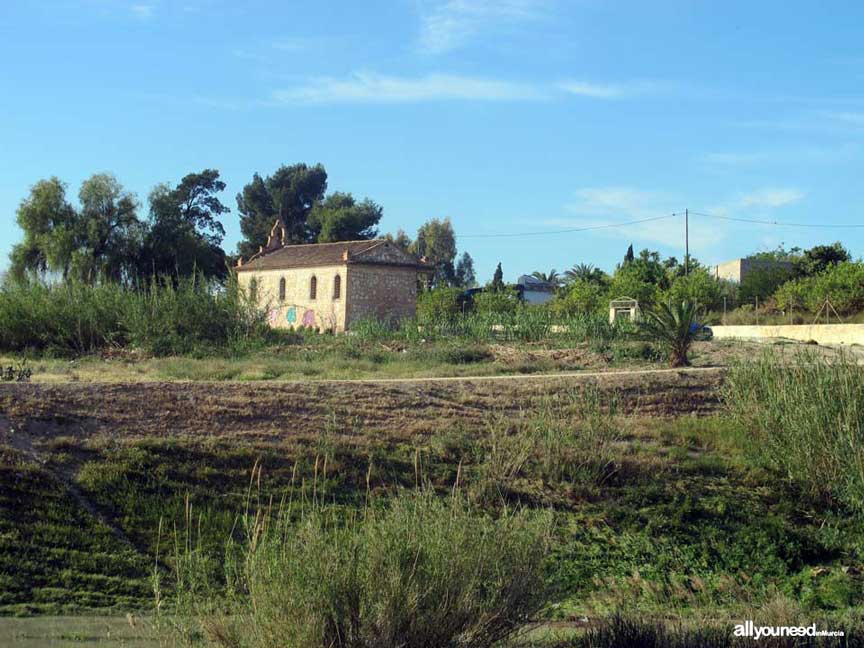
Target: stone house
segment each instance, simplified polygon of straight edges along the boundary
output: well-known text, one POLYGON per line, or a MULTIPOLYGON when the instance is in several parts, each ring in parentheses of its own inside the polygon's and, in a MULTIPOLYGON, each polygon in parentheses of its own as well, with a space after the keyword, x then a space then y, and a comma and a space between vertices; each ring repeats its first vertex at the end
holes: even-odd
POLYGON ((287 244, 285 225, 278 219, 272 229, 266 246, 247 260, 239 259, 235 268, 239 285, 259 306, 267 308, 270 325, 280 328, 308 327, 323 331, 343 332, 360 319, 375 319, 390 322, 415 316, 418 274, 427 271, 425 264, 385 239, 315 244, 287 244))
POLYGON ((740 283, 744 281, 747 276, 755 272, 774 271, 787 272, 791 272, 793 265, 790 261, 786 261, 755 257, 736 259, 715 265, 713 268, 713 276, 719 280, 726 280, 740 283))

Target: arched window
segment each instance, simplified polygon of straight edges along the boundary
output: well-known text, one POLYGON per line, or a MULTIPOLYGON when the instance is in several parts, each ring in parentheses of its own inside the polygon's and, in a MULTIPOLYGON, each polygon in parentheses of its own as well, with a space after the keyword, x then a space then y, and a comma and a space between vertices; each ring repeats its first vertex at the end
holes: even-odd
POLYGON ((258 283, 256 278, 252 278, 249 285, 249 295, 250 301, 257 304, 258 283))
POLYGON ((337 274, 334 279, 333 290, 333 299, 335 300, 340 299, 341 295, 341 276, 337 274))
POLYGON ((279 281, 279 301, 284 303, 286 296, 286 281, 283 276, 279 281))
POLYGON ((310 285, 309 296, 310 300, 315 300, 317 293, 317 277, 313 275, 310 280, 310 285))

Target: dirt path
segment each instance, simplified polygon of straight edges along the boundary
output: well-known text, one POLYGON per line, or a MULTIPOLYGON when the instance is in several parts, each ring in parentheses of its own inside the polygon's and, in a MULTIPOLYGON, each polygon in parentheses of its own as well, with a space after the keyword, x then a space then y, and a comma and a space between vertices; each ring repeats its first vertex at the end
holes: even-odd
POLYGON ((195 382, 8 384, 0 386, 0 411, 14 423, 26 423, 33 436, 65 435, 122 438, 153 436, 193 435, 205 438, 221 437, 277 439, 289 436, 313 436, 328 428, 347 434, 358 428, 398 437, 442 433, 458 428, 483 426, 491 414, 515 415, 521 410, 536 408, 542 402, 552 402, 554 407, 565 406, 568 395, 590 388, 599 390, 608 400, 613 394, 621 412, 652 416, 711 413, 719 406, 719 386, 725 371, 719 368, 675 369, 545 375, 385 380, 331 380, 296 382, 195 382), (33 425, 41 421, 52 425, 33 425))

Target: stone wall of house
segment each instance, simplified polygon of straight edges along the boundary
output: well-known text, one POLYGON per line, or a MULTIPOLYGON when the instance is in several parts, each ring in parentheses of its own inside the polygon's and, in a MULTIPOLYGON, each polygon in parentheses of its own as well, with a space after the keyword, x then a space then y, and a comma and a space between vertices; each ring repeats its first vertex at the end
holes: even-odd
POLYGON ((348 294, 346 321, 348 329, 355 322, 365 319, 376 319, 389 322, 400 319, 414 317, 416 313, 417 271, 410 267, 363 265, 349 265, 348 272, 348 294))
POLYGON ((258 305, 267 309, 270 325, 277 328, 295 328, 304 326, 322 330, 344 331, 346 320, 347 271, 345 265, 323 267, 285 269, 245 270, 238 272, 239 286, 250 294, 253 279, 257 284, 255 291, 258 305), (341 278, 340 296, 334 299, 334 286, 337 275, 341 278), (315 300, 310 297, 310 286, 313 275, 317 283, 315 300), (285 278, 285 299, 281 300, 279 286, 281 278, 285 278))

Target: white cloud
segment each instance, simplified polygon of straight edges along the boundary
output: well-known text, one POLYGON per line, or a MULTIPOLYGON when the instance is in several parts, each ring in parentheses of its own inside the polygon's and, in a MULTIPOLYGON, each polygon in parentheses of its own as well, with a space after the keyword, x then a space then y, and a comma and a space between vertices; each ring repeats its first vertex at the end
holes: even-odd
POLYGON ((640 80, 618 83, 598 83, 575 80, 568 80, 558 84, 559 89, 570 94, 591 98, 612 99, 630 97, 658 93, 665 89, 671 88, 671 84, 649 80, 640 80))
POLYGON ((763 188, 745 194, 740 197, 738 204, 743 207, 762 207, 777 208, 797 202, 804 198, 805 193, 795 188, 763 188))
POLYGON ((347 78, 320 77, 310 80, 304 85, 288 90, 279 90, 273 93, 273 99, 280 104, 369 103, 404 103, 446 100, 503 101, 528 100, 542 98, 543 94, 535 86, 514 82, 441 74, 433 74, 417 78, 397 77, 360 73, 347 78))
POLYGON ((154 10, 154 5, 150 4, 134 4, 130 6, 130 10, 133 14, 137 18, 146 20, 152 17, 154 10))
POLYGON ((422 18, 420 45, 422 50, 434 54, 444 53, 462 46, 483 32, 493 31, 503 26, 516 25, 535 20, 545 15, 549 4, 548 0, 436 0, 422 18))
MULTIPOLYGON (((547 220, 543 224, 553 227, 567 228, 611 226, 595 233, 640 245, 659 244, 670 247, 684 247, 683 218, 666 218, 674 213, 683 212, 682 201, 679 196, 665 192, 649 191, 624 186, 583 187, 575 191, 576 200, 565 207, 575 217, 547 220), (617 223, 637 221, 648 219, 657 220, 613 227, 617 223)), ((716 228, 709 232, 691 231, 690 240, 691 248, 699 248, 717 240, 718 233, 716 228)))

